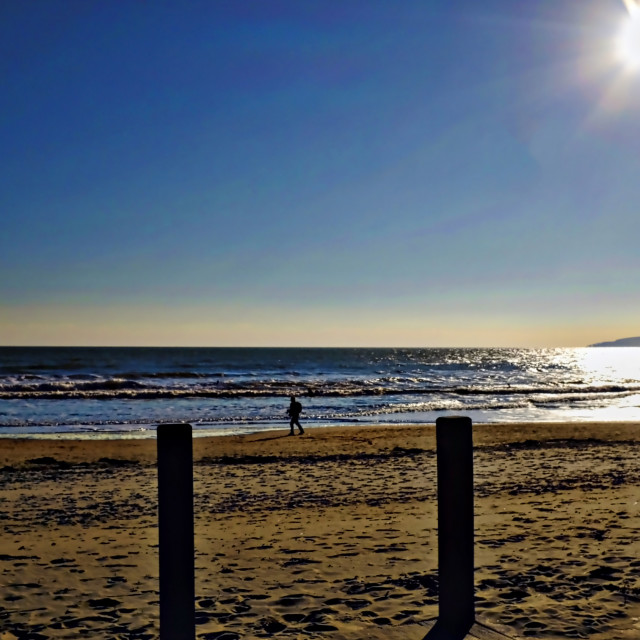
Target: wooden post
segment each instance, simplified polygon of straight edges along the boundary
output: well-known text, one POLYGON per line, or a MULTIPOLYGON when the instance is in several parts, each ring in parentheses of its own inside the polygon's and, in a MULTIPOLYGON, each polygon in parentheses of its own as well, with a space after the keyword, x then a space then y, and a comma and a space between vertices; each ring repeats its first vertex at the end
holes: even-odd
POLYGON ((423 640, 514 640, 514 636, 509 636, 497 629, 475 619, 474 594, 474 527, 472 422, 469 417, 440 417, 436 422, 438 505, 439 614, 435 624, 429 622, 430 630, 423 640))
POLYGON ((441 417, 436 422, 438 517, 439 609, 438 621, 427 638, 464 638, 474 624, 475 618, 474 595, 474 548, 472 420, 467 417, 441 417))
POLYGON ((193 477, 192 428, 190 424, 167 424, 158 426, 157 433, 159 533, 160 622, 160 640, 195 640, 195 593, 194 542, 193 477))

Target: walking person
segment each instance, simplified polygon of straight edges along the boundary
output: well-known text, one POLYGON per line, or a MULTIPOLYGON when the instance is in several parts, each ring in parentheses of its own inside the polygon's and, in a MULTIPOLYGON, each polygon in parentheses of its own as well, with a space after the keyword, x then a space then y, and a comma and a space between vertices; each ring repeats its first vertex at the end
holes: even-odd
POLYGON ((290 399, 291 400, 289 408, 287 412, 290 417, 290 435, 294 435, 294 426, 298 427, 300 436, 305 433, 299 421, 299 417, 302 410, 302 406, 300 402, 296 401, 295 396, 291 396, 290 399))

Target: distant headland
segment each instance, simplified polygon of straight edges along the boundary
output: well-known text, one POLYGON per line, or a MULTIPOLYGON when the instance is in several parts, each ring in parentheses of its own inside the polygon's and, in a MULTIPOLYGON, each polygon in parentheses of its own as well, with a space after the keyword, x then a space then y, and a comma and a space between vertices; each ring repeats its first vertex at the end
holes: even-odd
POLYGON ((640 337, 630 337, 628 338, 624 338, 613 341, 607 342, 602 342, 589 345, 591 347, 640 347, 640 337))

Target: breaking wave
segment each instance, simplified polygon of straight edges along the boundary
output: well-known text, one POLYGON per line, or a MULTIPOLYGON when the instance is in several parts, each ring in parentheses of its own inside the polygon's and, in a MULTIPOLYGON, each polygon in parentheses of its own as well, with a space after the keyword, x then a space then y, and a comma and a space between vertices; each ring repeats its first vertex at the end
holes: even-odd
POLYGON ((237 382, 215 382, 181 385, 174 376, 172 384, 158 385, 150 381, 115 378, 96 380, 36 380, 0 383, 0 399, 93 399, 104 400, 125 398, 131 400, 157 398, 275 398, 290 395, 305 397, 367 397, 400 395, 407 396, 422 396, 440 394, 451 396, 542 396, 560 401, 564 398, 571 399, 640 393, 640 384, 570 385, 509 385, 497 386, 475 385, 436 385, 403 378, 387 378, 380 380, 348 380, 316 382, 312 381, 268 380, 237 382))

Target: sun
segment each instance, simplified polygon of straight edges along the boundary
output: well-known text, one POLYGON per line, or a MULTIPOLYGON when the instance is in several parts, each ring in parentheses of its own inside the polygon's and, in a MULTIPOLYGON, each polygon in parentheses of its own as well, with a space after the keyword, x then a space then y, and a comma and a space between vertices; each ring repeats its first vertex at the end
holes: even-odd
POLYGON ((640 69, 640 8, 636 3, 626 2, 629 11, 629 15, 626 19, 619 33, 617 41, 617 53, 621 62, 632 69, 640 69))

